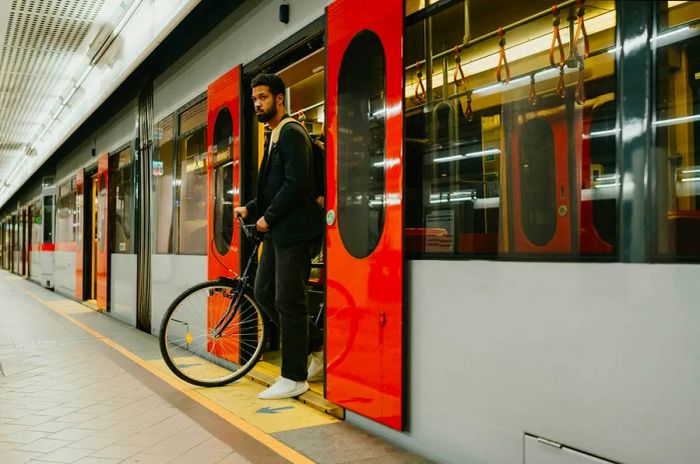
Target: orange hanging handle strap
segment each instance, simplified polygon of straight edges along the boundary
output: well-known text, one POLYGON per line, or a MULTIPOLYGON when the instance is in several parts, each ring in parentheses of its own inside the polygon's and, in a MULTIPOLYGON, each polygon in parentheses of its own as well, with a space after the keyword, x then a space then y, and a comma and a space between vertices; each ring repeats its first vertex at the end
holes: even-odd
POLYGON ((556 94, 563 98, 566 96, 566 90, 564 76, 564 66, 560 67, 560 73, 558 83, 556 89, 556 94))
POLYGON ((549 52, 549 60, 552 67, 560 66, 559 67, 564 65, 565 58, 565 54, 564 49, 561 38, 559 26, 560 24, 560 19, 558 7, 555 5, 552 6, 553 22, 553 33, 552 40, 549 52), (558 46, 560 57, 557 65, 554 60, 555 50, 558 46))
POLYGON ((422 79, 422 66, 420 62, 417 62, 416 65, 417 70, 416 73, 416 77, 417 81, 414 90, 414 101, 421 102, 425 101, 426 93, 424 85, 422 79))
POLYGON ((528 100, 530 104, 534 106, 536 104, 537 98, 535 84, 535 72, 531 72, 530 75, 530 84, 528 100))
POLYGON ((578 8, 577 13, 577 25, 573 40, 574 49, 578 58, 583 60, 589 56, 590 49, 588 36, 585 28, 585 24, 584 15, 585 15, 584 0, 577 0, 577 4, 578 8), (584 51, 582 59, 578 52, 578 42, 581 36, 582 36, 584 44, 584 51))
POLYGON ((463 71, 461 63, 460 48, 459 46, 455 46, 454 50, 455 56, 454 60, 455 62, 455 68, 453 77, 453 81, 456 87, 459 87, 467 82, 467 78, 463 71))
POLYGON ((502 82, 506 85, 510 80, 510 72, 505 50, 506 41, 505 38, 505 33, 502 27, 499 27, 498 33, 499 39, 500 37, 499 44, 500 50, 498 63, 496 71, 496 78, 498 82, 502 82), (506 79, 502 80, 501 75, 501 71, 503 68, 505 71, 505 78, 506 79))

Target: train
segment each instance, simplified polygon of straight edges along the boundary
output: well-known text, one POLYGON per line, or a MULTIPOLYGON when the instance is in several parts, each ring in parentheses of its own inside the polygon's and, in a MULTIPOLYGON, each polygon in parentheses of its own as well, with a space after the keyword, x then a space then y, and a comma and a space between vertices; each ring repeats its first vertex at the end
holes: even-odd
POLYGON ((700 59, 693 49, 700 44, 700 3, 684 1, 567 0, 560 2, 491 2, 480 0, 298 0, 287 4, 290 16, 279 15, 279 2, 247 0, 225 6, 204 0, 173 33, 173 41, 154 51, 145 79, 126 80, 115 99, 88 119, 45 166, 0 207, 0 261, 5 269, 157 336, 161 318, 174 296, 200 281, 238 274, 251 249, 234 225, 232 209, 253 198, 266 130, 257 122, 249 96, 251 79, 260 72, 275 72, 286 82, 286 109, 326 146, 325 247, 314 266, 311 311, 322 316, 326 340, 325 379, 315 393, 345 411, 345 420, 435 461, 449 463, 694 463, 700 455, 698 389, 700 242, 700 111, 700 59))

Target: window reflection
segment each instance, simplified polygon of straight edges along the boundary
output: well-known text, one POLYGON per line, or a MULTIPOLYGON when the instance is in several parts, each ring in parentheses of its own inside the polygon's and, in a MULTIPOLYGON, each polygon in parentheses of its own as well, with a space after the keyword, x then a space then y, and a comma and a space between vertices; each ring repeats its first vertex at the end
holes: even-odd
POLYGON ((207 248, 207 167, 206 126, 200 126, 199 128, 179 138, 177 144, 177 157, 178 177, 175 181, 175 189, 176 207, 178 218, 178 253, 190 255, 205 255, 207 248))
POLYGON ((131 147, 127 147, 117 153, 109 155, 109 171, 108 180, 109 194, 108 223, 110 227, 108 236, 110 243, 110 253, 134 253, 134 245, 132 235, 135 209, 133 193, 133 163, 131 147))
POLYGON ((156 253, 165 254, 173 252, 172 238, 174 213, 173 208, 174 156, 174 139, 173 128, 174 118, 171 114, 157 124, 156 135, 156 149, 153 157, 152 176, 152 183, 154 191, 155 207, 155 226, 154 230, 156 253))
POLYGON ((346 50, 340 69, 338 91, 338 220, 341 237, 349 253, 358 258, 366 257, 374 250, 381 236, 384 222, 385 186, 385 61, 383 48, 377 36, 369 31, 363 31, 355 37, 346 50))
POLYGON ((233 120, 228 109, 224 107, 217 117, 214 129, 213 163, 214 195, 213 201, 214 239, 218 253, 223 256, 227 253, 232 242, 233 234, 233 200, 234 196, 233 161, 233 120))
POLYGON ((657 256, 662 259, 697 261, 700 257, 700 177, 700 153, 695 142, 700 136, 700 57, 697 52, 700 42, 700 37, 694 28, 700 21, 700 5, 693 2, 661 2, 658 6, 659 33, 654 41, 658 47, 656 53, 656 97, 654 122, 656 146, 657 192, 657 256))
POLYGON ((541 259, 551 256, 613 258, 616 252, 617 200, 620 184, 617 176, 616 143, 619 132, 616 117, 616 14, 614 1, 587 1, 581 12, 587 33, 588 49, 577 25, 579 10, 574 4, 559 11, 559 37, 563 45, 550 50, 555 32, 551 2, 502 3, 504 2, 457 2, 433 15, 408 25, 406 29, 405 115, 406 144, 405 157, 405 246, 410 254, 454 254, 496 257, 506 256, 541 259), (502 42, 497 32, 501 26, 505 30, 502 42))

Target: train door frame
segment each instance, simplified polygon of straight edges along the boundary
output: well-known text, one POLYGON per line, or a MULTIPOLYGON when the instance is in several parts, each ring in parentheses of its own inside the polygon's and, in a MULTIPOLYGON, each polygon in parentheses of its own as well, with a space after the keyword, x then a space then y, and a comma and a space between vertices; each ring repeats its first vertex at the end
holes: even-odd
POLYGON ((76 260, 75 267, 76 271, 75 292, 75 297, 81 301, 84 300, 85 286, 85 265, 84 260, 85 238, 84 231, 85 203, 85 171, 83 167, 76 171, 75 178, 76 197, 75 201, 76 219, 75 221, 77 229, 75 234, 76 248, 76 260))
POLYGON ((97 305, 99 309, 107 312, 110 310, 109 297, 110 286, 109 281, 110 256, 109 211, 109 153, 105 153, 98 160, 97 168, 98 172, 97 178, 98 182, 98 187, 97 192, 98 198, 95 219, 97 233, 96 272, 96 295, 97 305))
POLYGON ((23 277, 28 279, 30 275, 31 262, 30 255, 31 248, 32 242, 31 238, 32 234, 32 220, 31 222, 32 214, 32 208, 31 203, 24 206, 24 256, 23 277))
POLYGON ((84 174, 84 183, 83 190, 84 194, 83 235, 83 292, 82 299, 91 303, 97 306, 96 283, 97 283, 96 274, 97 238, 96 233, 96 213, 97 189, 98 185, 97 180, 97 164, 85 169, 84 174))
MULTIPOLYGON (((326 19, 324 15, 295 33, 254 60, 242 66, 241 79, 241 114, 240 123, 241 145, 241 174, 240 179, 242 204, 255 197, 258 173, 258 160, 253 159, 252 154, 258 152, 261 142, 258 120, 254 120, 255 113, 250 95, 250 85, 254 77, 260 72, 277 72, 313 53, 320 49, 325 48, 325 39, 326 19)), ((253 246, 246 240, 241 240, 240 259, 242 264, 249 258, 253 246)), ((275 326, 268 331, 268 341, 271 349, 279 345, 279 335, 275 326)))

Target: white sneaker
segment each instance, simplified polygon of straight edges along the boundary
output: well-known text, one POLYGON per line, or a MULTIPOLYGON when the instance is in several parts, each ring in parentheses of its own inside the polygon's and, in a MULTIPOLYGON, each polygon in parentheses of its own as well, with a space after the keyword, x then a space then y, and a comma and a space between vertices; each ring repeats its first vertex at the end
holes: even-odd
POLYGON ((307 379, 310 380, 315 378, 323 373, 324 367, 324 351, 319 351, 317 352, 312 352, 309 356, 310 362, 307 373, 307 379))
POLYGON ((258 395, 258 399, 273 399, 290 398, 298 396, 302 394, 310 388, 306 381, 295 381, 282 377, 278 377, 276 382, 258 395))

